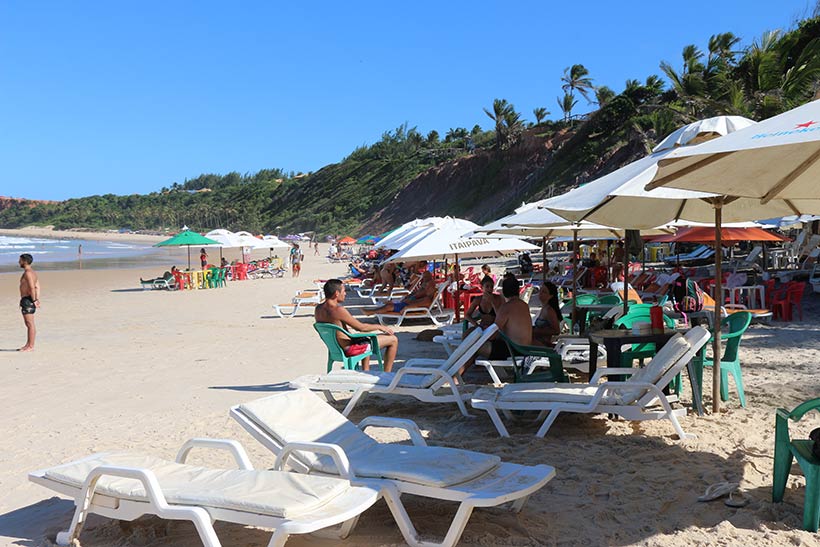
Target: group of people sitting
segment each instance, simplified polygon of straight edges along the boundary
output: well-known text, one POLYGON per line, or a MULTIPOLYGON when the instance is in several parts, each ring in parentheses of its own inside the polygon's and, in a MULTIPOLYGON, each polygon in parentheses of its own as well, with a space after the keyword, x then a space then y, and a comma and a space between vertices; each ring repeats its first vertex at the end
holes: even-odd
MULTIPOLYGON (((484 275, 481 282, 482 296, 473 299, 465 314, 465 335, 475 328, 486 328, 493 324, 512 341, 520 345, 533 345, 552 346, 553 338, 560 333, 562 315, 560 309, 557 287, 549 281, 539 289, 538 297, 542 307, 534 322, 530 313, 529 304, 520 298, 521 284, 514 274, 507 273, 501 282, 501 295, 494 291, 495 282, 490 275, 484 275)), ((378 324, 364 323, 355 318, 344 306, 346 291, 344 283, 338 279, 330 279, 323 287, 325 300, 315 308, 315 321, 325 323, 331 323, 350 331, 367 332, 379 332, 378 344, 384 351, 383 362, 385 371, 391 371, 398 349, 398 340, 392 328, 378 324)), ((409 294, 400 300, 390 301, 377 308, 365 310, 366 315, 381 313, 398 313, 408 306, 419 307, 428 307, 436 296, 436 284, 425 260, 414 266, 415 275, 413 288, 409 294)), ((497 334, 477 352, 482 357, 494 360, 502 360, 511 357, 506 342, 497 334)), ((338 342, 345 351, 354 343, 342 333, 338 333, 338 342)), ((364 370, 369 370, 369 357, 361 362, 364 370)))
MULTIPOLYGON (((495 293, 493 279, 487 275, 481 280, 482 292, 480 297, 474 299, 465 314, 465 320, 469 326, 465 334, 476 328, 484 329, 494 324, 512 341, 520 345, 533 345, 552 346, 554 337, 560 333, 561 317, 557 286, 548 281, 539 289, 538 297, 542 307, 534 322, 531 316, 529 304, 520 298, 521 284, 513 274, 506 273, 501 284, 501 295, 495 293)), ((506 342, 497 335, 479 351, 479 355, 492 360, 501 360, 510 357, 506 342)))

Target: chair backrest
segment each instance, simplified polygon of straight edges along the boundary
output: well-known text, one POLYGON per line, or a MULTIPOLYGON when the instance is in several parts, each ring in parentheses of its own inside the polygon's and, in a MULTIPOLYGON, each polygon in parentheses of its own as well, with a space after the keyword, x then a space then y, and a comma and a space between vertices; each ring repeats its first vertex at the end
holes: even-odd
MULTIPOLYGON (((711 336, 709 331, 701 326, 696 326, 688 331, 684 336, 676 335, 663 346, 644 368, 632 375, 628 381, 654 384, 659 388, 663 388, 671 382, 683 369, 709 340, 711 336)), ((639 406, 645 406, 651 403, 657 396, 643 388, 638 388, 630 393, 624 392, 620 395, 622 404, 629 404, 636 401, 639 406), (630 402, 628 395, 634 397, 630 402)))
MULTIPOLYGON (((446 371, 450 378, 454 375, 473 357, 482 345, 490 340, 490 339, 498 330, 498 326, 493 324, 483 329, 477 328, 464 339, 448 358, 440 368, 446 371)), ((445 383, 448 379, 441 379, 436 381, 436 385, 445 383)))
POLYGON ((335 361, 344 362, 346 358, 343 350, 338 341, 337 333, 341 332, 349 336, 349 333, 344 329, 333 324, 317 322, 312 325, 324 343, 328 350, 329 358, 335 361))
POLYGON ((722 319, 721 324, 728 327, 728 333, 722 336, 725 341, 722 361, 734 361, 738 359, 739 348, 742 337, 752 320, 752 313, 744 311, 738 311, 722 319))
POLYGON ((623 302, 619 294, 612 294, 610 295, 605 295, 598 298, 598 304, 607 305, 612 304, 610 305, 615 305, 622 304, 623 302))
MULTIPOLYGON (((341 414, 308 389, 302 388, 279 393, 238 406, 239 411, 269 437, 272 442, 274 451, 290 442, 321 442, 339 445, 347 454, 355 454, 370 451, 378 444, 374 439, 367 435, 341 414)), ((326 473, 336 474, 336 468, 329 456, 300 452, 296 454, 297 460, 307 465, 310 469, 326 473)))
MULTIPOLYGON (((623 316, 614 322, 613 328, 617 328, 622 327, 631 329, 635 322, 650 322, 650 311, 651 305, 637 304, 629 307, 627 315, 623 316)), ((675 324, 674 319, 664 315, 664 322, 667 327, 674 328, 675 324)))

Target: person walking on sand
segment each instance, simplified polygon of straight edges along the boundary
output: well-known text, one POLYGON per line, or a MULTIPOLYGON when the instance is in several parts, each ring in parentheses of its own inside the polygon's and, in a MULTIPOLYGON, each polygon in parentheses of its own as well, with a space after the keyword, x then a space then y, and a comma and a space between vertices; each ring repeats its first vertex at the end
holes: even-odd
POLYGON ((40 305, 39 297, 40 289, 39 280, 37 275, 34 271, 31 266, 33 259, 31 255, 27 253, 20 255, 19 265, 24 271, 20 281, 20 306, 23 318, 27 331, 27 344, 17 351, 32 351, 34 347, 36 332, 34 317, 36 310, 40 305))
POLYGON ((292 277, 298 278, 300 274, 301 268, 301 263, 304 257, 298 244, 294 243, 292 248, 290 252, 291 256, 292 272, 292 277))

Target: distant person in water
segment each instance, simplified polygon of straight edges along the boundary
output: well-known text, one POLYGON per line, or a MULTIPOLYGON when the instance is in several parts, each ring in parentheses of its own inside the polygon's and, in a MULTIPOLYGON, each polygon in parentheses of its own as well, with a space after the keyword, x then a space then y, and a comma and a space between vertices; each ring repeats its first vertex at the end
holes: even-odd
POLYGON ((19 265, 24 271, 20 281, 20 306, 23 318, 27 331, 27 343, 18 351, 32 351, 34 348, 36 333, 36 329, 34 321, 34 315, 40 304, 39 296, 40 292, 40 286, 38 277, 31 266, 33 259, 31 255, 27 253, 19 256, 19 265))

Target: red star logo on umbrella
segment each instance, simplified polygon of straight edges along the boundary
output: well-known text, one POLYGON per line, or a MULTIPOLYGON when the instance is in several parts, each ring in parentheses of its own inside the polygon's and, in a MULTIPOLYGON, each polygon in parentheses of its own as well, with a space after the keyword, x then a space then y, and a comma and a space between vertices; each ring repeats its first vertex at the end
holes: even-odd
POLYGON ((808 128, 813 125, 819 123, 817 122, 811 121, 800 124, 797 124, 795 128, 808 128))

